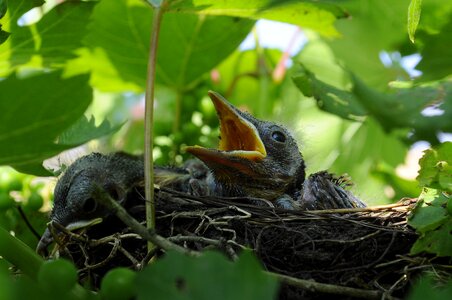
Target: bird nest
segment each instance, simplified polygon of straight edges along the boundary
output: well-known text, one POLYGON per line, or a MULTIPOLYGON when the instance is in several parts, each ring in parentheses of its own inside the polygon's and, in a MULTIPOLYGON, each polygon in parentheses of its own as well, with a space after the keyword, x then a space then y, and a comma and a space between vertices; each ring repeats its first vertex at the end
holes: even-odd
MULTIPOLYGON (((405 295, 410 284, 419 271, 434 268, 435 259, 426 257, 415 257, 408 255, 417 235, 405 222, 415 200, 406 200, 390 205, 378 207, 314 211, 289 211, 273 207, 269 202, 256 203, 257 199, 237 198, 195 197, 167 189, 156 189, 156 234, 165 241, 191 251, 202 251, 208 249, 217 249, 234 261, 242 249, 248 248, 252 249, 266 270, 277 274, 283 283, 279 293, 279 299, 319 298, 332 293, 347 298, 353 297, 378 298, 383 296, 400 297, 405 295)), ((132 228, 123 224, 124 216, 117 214, 79 233, 70 232, 57 224, 51 223, 52 232, 59 232, 52 254, 67 257, 73 260, 79 269, 80 279, 97 288, 104 274, 113 267, 124 266, 139 270, 153 257, 164 254, 164 249, 157 247, 152 253, 147 253, 145 236, 137 234, 136 226, 132 228)), ((144 225, 145 208, 144 203, 127 209, 130 215, 144 225)))

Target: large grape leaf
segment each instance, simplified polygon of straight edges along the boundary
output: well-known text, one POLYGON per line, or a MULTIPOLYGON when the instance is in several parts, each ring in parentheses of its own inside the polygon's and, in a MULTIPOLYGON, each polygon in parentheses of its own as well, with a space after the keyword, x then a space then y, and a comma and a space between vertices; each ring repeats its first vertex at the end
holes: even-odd
POLYGON ((439 190, 434 189, 424 188, 420 196, 417 204, 413 212, 408 221, 409 225, 413 227, 422 234, 424 234, 429 231, 434 230, 441 224, 445 222, 449 218, 448 213, 445 207, 448 200, 439 190))
POLYGON ((452 225, 452 215, 448 213, 452 201, 439 190, 424 188, 424 189, 412 214, 408 220, 408 224, 416 229, 420 236, 411 249, 411 254, 416 254, 423 252, 433 253, 439 256, 452 256, 452 239, 451 235, 452 225))
POLYGON ((170 11, 192 13, 211 15, 224 15, 244 18, 248 18, 256 20, 261 19, 265 19, 290 23, 309 29, 314 30, 325 36, 335 37, 340 36, 334 26, 336 19, 346 17, 347 13, 340 7, 327 1, 282 1, 260 0, 250 0, 246 1, 240 0, 226 0, 222 1, 210 0, 194 0, 192 1, 171 1, 168 8, 170 11))
MULTIPOLYGON (((350 82, 349 75, 342 65, 341 66, 331 48, 325 40, 315 33, 310 32, 306 32, 308 42, 297 55, 293 58, 294 62, 299 62, 309 70, 315 74, 316 78, 332 86, 343 89, 350 88, 350 82)), ((298 64, 295 64, 295 68, 298 68, 298 64)))
POLYGON ((33 55, 40 55, 41 59, 41 64, 46 67, 60 65, 68 59, 75 57, 74 51, 82 46, 81 39, 86 33, 86 26, 95 2, 69 1, 64 2, 56 6, 42 17, 36 24, 32 24, 28 26, 17 26, 17 19, 25 12, 33 7, 38 6, 43 1, 8 1, 9 4, 6 21, 10 28, 11 36, 5 43, 0 46, 0 74, 4 75, 14 70, 14 67, 29 62, 33 55), (9 16, 10 12, 14 15, 9 16))
POLYGON ((0 21, 3 18, 6 12, 7 7, 6 4, 6 0, 0 0, 0 21))
POLYGON ((61 145, 66 145, 70 146, 83 144, 89 141, 115 132, 121 128, 124 123, 117 125, 113 125, 107 120, 105 120, 98 126, 95 125, 95 118, 92 116, 89 120, 86 116, 82 116, 79 120, 61 134, 58 136, 57 143, 61 145))
POLYGON ((424 155, 419 162, 421 168, 417 179, 420 185, 447 191, 452 193, 452 142, 445 142, 434 148, 424 151, 424 155))
MULTIPOLYGON (((440 0, 429 0, 422 2, 422 15, 419 22, 418 29, 419 33, 421 31, 427 32, 431 34, 435 34, 439 33, 446 23, 450 22, 450 16, 452 12, 452 2, 448 1, 440 0)), ((416 40, 417 43, 417 37, 416 40)))
POLYGON ((6 31, 11 31, 18 28, 19 26, 17 22, 20 17, 25 13, 35 7, 41 6, 46 1, 42 0, 0 0, 0 17, 1 23, 6 31))
MULTIPOLYGON (((0 0, 0 46, 9 36, 11 31, 15 30, 19 27, 17 23, 18 19, 25 13, 31 9, 35 7, 41 6, 44 2, 44 0, 5 0, 0 0)), ((2 57, 1 53, 6 49, 3 45, 0 49, 0 58, 2 57)), ((2 63, 0 59, 0 71, 2 68, 2 63)), ((31 32, 27 32, 27 36, 31 36, 31 32)))
POLYGON ((446 282, 440 284, 436 277, 432 274, 425 272, 422 277, 418 278, 415 284, 411 288, 408 294, 404 299, 411 300, 423 300, 427 299, 432 300, 442 300, 450 298, 452 294, 452 281, 450 280, 446 282))
POLYGON ((424 251, 429 253, 433 253, 439 256, 452 256, 452 239, 451 235, 452 227, 452 219, 449 215, 449 218, 435 230, 433 230, 422 236, 416 241, 411 250, 411 254, 414 255, 424 251))
POLYGON ((1 23, 0 26, 0 44, 1 44, 8 38, 9 34, 9 33, 6 32, 1 30, 1 23))
POLYGON ((105 92, 115 92, 119 93, 124 91, 137 93, 142 92, 144 88, 133 82, 122 79, 119 71, 110 60, 106 52, 103 48, 98 47, 94 49, 88 49, 87 47, 76 50, 78 57, 67 62, 64 68, 64 72, 65 76, 71 76, 91 72, 90 84, 98 90, 105 92))
POLYGON ((339 39, 327 40, 328 43, 337 59, 341 61, 346 68, 359 75, 369 86, 383 90, 387 89, 387 83, 392 80, 409 79, 408 75, 404 70, 397 62, 393 62, 392 66, 386 67, 380 59, 380 52, 385 51, 390 52, 399 50, 398 46, 405 41, 409 41, 406 31, 406 19, 409 0, 361 0, 359 1, 345 1, 340 4, 350 13, 351 18, 338 20, 336 26, 343 37, 339 39))
POLYGON ((362 104, 381 124, 387 131, 397 128, 411 128, 415 130, 413 138, 426 140, 436 144, 438 141, 436 135, 439 131, 449 132, 452 131, 452 91, 452 82, 438 82, 431 85, 418 86, 409 88, 393 88, 391 93, 381 93, 366 86, 362 81, 353 76, 353 92, 362 104), (435 109, 435 113, 429 113, 424 110, 427 108, 435 109))
POLYGON ((42 174, 44 169, 36 167, 45 159, 73 146, 59 144, 55 143, 56 137, 82 116, 92 99, 92 91, 88 84, 88 75, 81 75, 65 79, 61 78, 60 72, 53 72, 38 75, 23 79, 19 78, 14 74, 0 82, 0 110, 2 114, 0 121, 0 165, 10 165, 29 172, 42 174))
POLYGON ((137 283, 138 299, 212 299, 275 299, 277 288, 277 280, 263 273, 255 257, 249 252, 242 253, 237 262, 231 263, 219 253, 209 252, 205 253, 199 258, 190 257, 176 252, 168 252, 164 258, 146 267, 144 271, 138 274, 137 283))
MULTIPOLYGON (((163 18, 161 26, 157 62, 157 81, 180 90, 188 89, 194 85, 204 73, 209 71, 236 49, 249 32, 254 22, 244 19, 225 17, 202 16, 190 14, 180 14, 166 13, 163 18)), ((85 44, 94 52, 105 54, 103 58, 117 70, 117 74, 126 82, 133 82, 144 89, 146 78, 150 33, 152 18, 152 9, 142 1, 134 0, 104 0, 95 8, 89 34, 85 40, 85 44), (110 16, 121 16, 121 18, 114 18, 110 16)), ((93 66, 94 72, 103 66, 97 64, 93 66)), ((108 84, 103 84, 103 89, 108 89, 108 84)))
POLYGON ((294 69, 293 80, 295 84, 306 97, 312 97, 317 100, 317 104, 321 109, 335 114, 345 119, 360 121, 368 113, 356 97, 356 96, 349 91, 341 89, 317 79, 316 75, 305 68, 301 64, 298 67, 294 69))
POLYGON ((309 70, 302 66, 293 75, 293 80, 301 92, 306 96, 315 98, 320 108, 344 118, 354 119, 367 115, 371 115, 377 119, 382 127, 387 131, 399 128, 410 128, 415 130, 413 139, 423 139, 434 143, 438 143, 436 135, 439 131, 452 131, 452 88, 452 82, 443 82, 406 88, 398 86, 392 86, 389 93, 383 93, 369 87, 355 76, 351 75, 351 88, 337 88, 320 80, 309 70), (427 108, 434 109, 434 113, 429 113, 427 108))
POLYGON ((452 57, 451 53, 452 45, 452 40, 451 36, 452 30, 452 12, 449 16, 449 22, 444 25, 439 33, 421 35, 421 40, 424 45, 421 52, 422 59, 416 68, 423 72, 423 73, 419 80, 426 81, 437 80, 452 74, 452 57))
MULTIPOLYGON (((0 20, 3 18, 6 12, 7 7, 6 4, 6 0, 0 0, 0 20)), ((1 44, 8 38, 9 34, 8 32, 3 30, 2 28, 3 26, 1 22, 0 24, 0 44, 1 44)))

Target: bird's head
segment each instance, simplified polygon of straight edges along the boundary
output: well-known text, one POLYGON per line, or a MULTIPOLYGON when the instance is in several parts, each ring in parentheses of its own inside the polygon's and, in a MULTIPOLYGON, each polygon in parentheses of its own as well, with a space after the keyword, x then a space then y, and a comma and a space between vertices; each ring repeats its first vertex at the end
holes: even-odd
MULTIPOLYGON (((54 205, 51 214, 51 221, 55 222, 65 227, 69 230, 73 230, 83 228, 95 223, 99 222, 104 218, 109 216, 110 212, 103 206, 97 202, 94 196, 97 187, 101 188, 108 192, 112 198, 121 203, 125 201, 127 193, 130 188, 128 184, 137 178, 142 178, 142 171, 135 172, 132 170, 138 170, 142 169, 142 161, 131 156, 121 153, 117 153, 110 155, 105 155, 98 153, 92 153, 80 158, 70 165, 58 181, 54 193, 54 205), (129 171, 129 175, 122 175, 125 169, 129 171), (136 167, 132 166, 136 163, 136 167)), ((47 227, 37 246, 37 252, 42 254, 49 244, 53 242, 53 238, 51 233, 47 227)))
POLYGON ((226 196, 234 196, 243 195, 274 200, 291 189, 301 185, 305 176, 305 165, 296 142, 287 129, 272 122, 259 120, 248 114, 237 109, 218 93, 210 91, 209 95, 215 107, 220 123, 220 139, 218 149, 211 149, 198 146, 187 147, 186 151, 196 156, 204 162, 211 170, 217 183, 221 189, 221 193, 226 196))

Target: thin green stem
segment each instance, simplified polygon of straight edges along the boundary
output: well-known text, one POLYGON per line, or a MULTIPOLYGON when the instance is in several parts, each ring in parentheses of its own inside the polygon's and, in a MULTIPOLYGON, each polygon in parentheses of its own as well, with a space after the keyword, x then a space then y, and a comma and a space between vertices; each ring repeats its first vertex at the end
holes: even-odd
MULTIPOLYGON (((17 238, 13 236, 7 231, 4 228, 0 227, 0 256, 21 270, 21 272, 37 282, 39 270, 44 262, 43 258, 37 254, 27 245, 17 238)), ((70 299, 86 299, 90 298, 90 292, 85 289, 81 286, 78 283, 70 292, 73 297, 70 299)))
POLYGON ((34 279, 37 279, 37 274, 42 263, 43 263, 43 259, 39 256, 31 249, 25 244, 21 241, 13 236, 11 234, 1 227, 0 228, 0 255, 5 259, 16 266, 25 274, 34 279))
POLYGON ((173 250, 187 255, 196 256, 200 256, 201 253, 180 246, 157 234, 154 229, 147 229, 131 216, 128 213, 118 202, 111 198, 107 192, 100 187, 96 186, 94 192, 95 201, 99 201, 103 205, 109 209, 109 211, 113 213, 122 221, 133 231, 145 239, 152 242, 152 244, 166 251, 173 250))
MULTIPOLYGON (((154 11, 152 25, 151 33, 149 57, 147 73, 146 91, 145 98, 145 196, 147 200, 146 207, 146 215, 147 227, 151 229, 155 228, 155 212, 154 185, 154 179, 153 148, 153 139, 154 109, 154 98, 155 80, 156 60, 159 34, 161 22, 164 10, 160 5, 159 7, 154 7, 154 11)), ((153 245, 149 242, 148 247, 150 251, 153 247, 153 245)))
MULTIPOLYGON (((175 136, 180 132, 181 120, 182 104, 183 92, 179 89, 177 90, 175 108, 174 121, 172 131, 173 135, 175 136)), ((176 143, 175 141, 173 145, 173 151, 172 162, 174 165, 176 157, 179 151, 180 143, 178 139, 175 139, 176 143)))

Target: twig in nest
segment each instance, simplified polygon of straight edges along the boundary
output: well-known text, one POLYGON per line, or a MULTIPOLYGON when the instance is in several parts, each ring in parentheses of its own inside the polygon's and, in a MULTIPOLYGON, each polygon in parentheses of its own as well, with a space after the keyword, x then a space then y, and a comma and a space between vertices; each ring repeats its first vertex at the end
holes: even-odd
POLYGON ((141 268, 141 263, 136 259, 125 249, 121 246, 117 249, 127 258, 128 258, 133 265, 135 270, 139 270, 140 266, 141 268))
POLYGON ((90 247, 96 247, 105 243, 118 240, 118 239, 121 240, 129 238, 142 239, 141 235, 129 233, 127 234, 119 234, 115 233, 115 234, 108 236, 102 238, 97 240, 95 239, 89 240, 89 243, 90 247))
POLYGON ((98 263, 91 265, 88 262, 88 257, 85 251, 83 251, 83 252, 85 256, 85 268, 81 269, 79 269, 78 273, 84 272, 88 270, 95 269, 101 267, 105 265, 112 259, 116 256, 116 254, 120 247, 120 240, 116 239, 113 244, 112 246, 113 246, 108 256, 102 261, 98 263))
POLYGON ((202 243, 215 246, 220 248, 223 244, 223 241, 211 239, 200 236, 188 236, 176 235, 178 236, 173 236, 168 238, 169 241, 174 242, 189 242, 202 243))
POLYGON ((364 240, 379 234, 382 231, 378 230, 376 231, 371 233, 364 236, 359 237, 354 239, 348 240, 329 239, 325 239, 315 240, 312 242, 318 242, 316 243, 324 242, 337 243, 341 244, 354 243, 364 241, 364 240))
POLYGON ((51 256, 53 256, 56 251, 64 251, 67 255, 71 256, 70 251, 67 251, 66 245, 70 240, 74 240, 80 243, 86 243, 87 239, 81 235, 73 232, 69 230, 65 227, 58 223, 53 221, 50 221, 47 226, 55 242, 58 246, 53 249, 51 256), (64 233, 62 235, 58 233, 64 233))
POLYGON ((147 252, 145 257, 141 260, 140 264, 137 266, 138 270, 140 270, 144 268, 151 260, 154 256, 158 249, 157 248, 153 248, 152 250, 147 252))
POLYGON ((118 203, 113 199, 112 199, 108 193, 99 187, 95 185, 94 198, 111 211, 134 232, 138 234, 148 241, 152 242, 153 244, 162 249, 167 251, 172 250, 188 255, 193 256, 198 256, 201 254, 199 252, 187 249, 175 244, 164 238, 156 233, 154 229, 149 230, 140 224, 136 219, 129 215, 125 209, 118 203))
POLYGON ((307 211, 308 213, 320 215, 327 214, 341 214, 346 213, 367 212, 371 212, 386 211, 404 206, 407 206, 412 203, 416 199, 409 199, 406 201, 399 202, 392 204, 386 205, 374 206, 359 208, 349 208, 335 209, 315 210, 307 211))
MULTIPOLYGON (((310 280, 305 280, 292 277, 275 273, 269 272, 264 272, 276 278, 282 282, 292 286, 299 287, 299 288, 313 292, 317 292, 330 294, 347 296, 359 298, 370 299, 382 299, 383 293, 379 291, 375 290, 367 290, 355 288, 341 286, 329 284, 321 283, 310 280)), ((386 299, 398 299, 393 297, 386 295, 386 299)))
POLYGON ((233 261, 237 261, 238 260, 238 256, 234 250, 230 245, 226 245, 226 252, 233 261))

